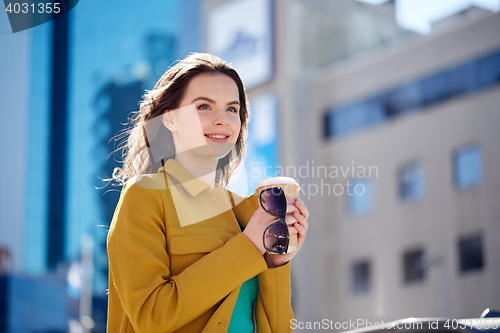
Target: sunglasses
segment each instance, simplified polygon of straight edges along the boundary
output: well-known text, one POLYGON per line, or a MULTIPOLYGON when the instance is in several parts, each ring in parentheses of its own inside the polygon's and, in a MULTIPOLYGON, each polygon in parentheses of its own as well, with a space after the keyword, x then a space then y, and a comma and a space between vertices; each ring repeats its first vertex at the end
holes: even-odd
POLYGON ((288 227, 285 221, 287 204, 285 195, 281 187, 275 187, 260 191, 260 203, 264 210, 270 214, 279 218, 280 220, 268 226, 264 232, 263 237, 263 243, 265 250, 271 253, 284 254, 287 254, 289 243, 289 234, 288 227))

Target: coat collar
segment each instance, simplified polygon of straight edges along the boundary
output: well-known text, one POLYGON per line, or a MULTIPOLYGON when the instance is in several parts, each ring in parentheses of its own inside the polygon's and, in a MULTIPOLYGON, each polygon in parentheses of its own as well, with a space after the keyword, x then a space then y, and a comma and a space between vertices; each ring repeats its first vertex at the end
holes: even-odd
MULTIPOLYGON (((179 183, 191 196, 196 197, 202 192, 211 188, 210 185, 206 183, 199 179, 191 173, 183 166, 180 163, 173 159, 168 159, 162 167, 158 169, 158 173, 164 172, 166 173, 178 181, 179 183)), ((218 185, 215 186, 218 187, 218 185)))

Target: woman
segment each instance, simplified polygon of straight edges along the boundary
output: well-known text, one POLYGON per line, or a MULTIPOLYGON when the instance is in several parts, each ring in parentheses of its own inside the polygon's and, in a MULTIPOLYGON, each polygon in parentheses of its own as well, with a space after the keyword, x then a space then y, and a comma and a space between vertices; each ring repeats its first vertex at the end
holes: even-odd
MULTIPOLYGON (((242 160, 249 113, 243 83, 234 69, 217 57, 207 54, 192 54, 169 69, 158 81, 153 91, 148 92, 135 119, 126 144, 124 167, 114 177, 125 182, 108 235, 109 276, 108 332, 251 332, 256 328, 258 332, 289 332, 293 314, 290 302, 290 261, 295 253, 283 255, 266 253, 263 244, 263 231, 277 219, 260 208, 257 196, 242 198, 224 189, 233 171, 242 160)), ((306 236, 308 212, 302 201, 287 201, 287 213, 294 213, 286 218, 290 233, 298 233, 298 249, 302 246, 306 236)))

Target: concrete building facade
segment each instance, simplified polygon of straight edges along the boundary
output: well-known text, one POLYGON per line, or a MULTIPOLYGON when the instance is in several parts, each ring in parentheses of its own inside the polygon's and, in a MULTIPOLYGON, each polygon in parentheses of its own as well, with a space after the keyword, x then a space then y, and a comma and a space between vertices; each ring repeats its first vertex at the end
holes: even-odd
MULTIPOLYGON (((454 318, 477 317, 487 307, 500 308, 500 293, 497 287, 500 280, 500 246, 496 239, 500 233, 500 210, 497 205, 500 192, 500 155, 498 150, 500 117, 499 55, 500 45, 500 14, 473 8, 434 25, 431 35, 419 35, 398 28, 395 23, 387 23, 383 15, 394 15, 394 2, 375 8, 352 1, 293 1, 277 0, 272 2, 274 29, 274 71, 273 78, 248 90, 249 98, 271 92, 279 98, 280 167, 272 170, 297 178, 302 187, 301 193, 311 212, 310 227, 306 244, 294 259, 292 271, 293 290, 292 301, 298 322, 317 322, 326 319, 341 323, 360 320, 373 322, 388 321, 408 317, 445 317, 454 318), (330 18, 343 17, 343 11, 359 20, 352 24, 353 40, 380 29, 384 42, 351 46, 337 42, 350 39, 328 34, 340 31, 334 22, 328 22, 328 13, 337 13, 330 18), (330 55, 312 57, 315 44, 330 55), (366 11, 375 11, 382 16, 368 20, 366 11), (322 39, 331 42, 330 48, 321 44, 322 39), (318 35, 318 42, 309 39, 318 35)), ((208 0, 205 5, 205 16, 228 1, 208 0)))

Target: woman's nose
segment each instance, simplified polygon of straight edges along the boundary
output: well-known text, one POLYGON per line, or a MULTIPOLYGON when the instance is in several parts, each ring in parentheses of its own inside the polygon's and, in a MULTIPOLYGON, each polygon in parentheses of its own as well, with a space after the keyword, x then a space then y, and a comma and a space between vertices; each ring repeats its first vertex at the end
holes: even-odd
POLYGON ((215 114, 214 119, 214 123, 217 125, 228 125, 229 123, 229 119, 224 109, 219 109, 215 114))

